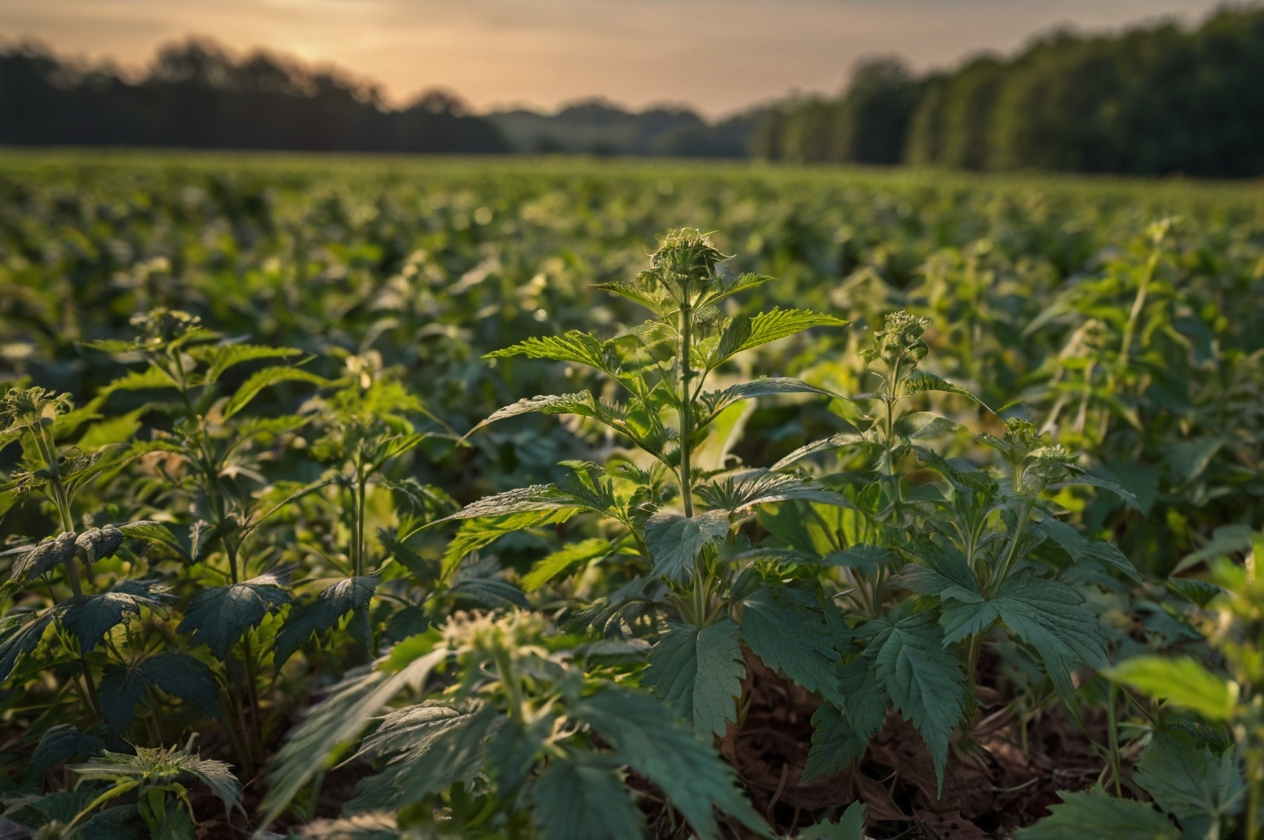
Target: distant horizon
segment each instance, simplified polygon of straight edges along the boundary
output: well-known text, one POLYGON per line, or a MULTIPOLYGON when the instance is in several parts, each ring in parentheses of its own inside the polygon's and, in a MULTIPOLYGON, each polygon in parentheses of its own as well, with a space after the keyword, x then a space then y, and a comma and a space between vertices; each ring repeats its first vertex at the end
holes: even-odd
POLYGON ((132 78, 142 74, 162 47, 194 38, 211 41, 238 58, 261 50, 317 68, 335 68, 358 81, 378 87, 387 106, 403 108, 427 90, 443 89, 459 97, 474 114, 524 110, 550 115, 578 104, 598 102, 634 113, 655 109, 690 110, 713 124, 786 98, 838 95, 858 59, 895 55, 918 74, 952 69, 982 54, 1011 55, 1060 28, 1095 36, 1170 21, 1189 28, 1227 4, 1208 0, 1119 0, 1103 11, 1087 0, 1035 0, 1018 4, 993 0, 757 0, 466 0, 455 12, 453 4, 396 0, 223 0, 219 16, 188 0, 0 0, 0 43, 39 42, 64 59, 111 64, 132 78), (689 35, 690 15, 719 29, 719 37, 697 40, 689 35), (419 20, 409 16, 425 5, 432 14, 419 20), (411 69, 396 59, 401 53, 416 59, 411 69), (676 29, 654 30, 665 17, 676 29), (360 16, 354 25, 337 23, 349 15, 360 16))

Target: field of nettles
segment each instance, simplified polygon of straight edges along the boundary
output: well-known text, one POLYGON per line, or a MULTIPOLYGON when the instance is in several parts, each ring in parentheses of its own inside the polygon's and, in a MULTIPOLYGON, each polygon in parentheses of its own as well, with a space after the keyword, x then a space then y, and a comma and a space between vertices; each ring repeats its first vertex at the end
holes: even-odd
POLYGON ((1255 185, 966 176, 933 172, 616 162, 4 152, 0 167, 0 837, 56 840, 224 838, 622 840, 1086 838, 1256 839, 1264 825, 1264 588, 1254 565, 1264 550, 1264 193, 1255 185))

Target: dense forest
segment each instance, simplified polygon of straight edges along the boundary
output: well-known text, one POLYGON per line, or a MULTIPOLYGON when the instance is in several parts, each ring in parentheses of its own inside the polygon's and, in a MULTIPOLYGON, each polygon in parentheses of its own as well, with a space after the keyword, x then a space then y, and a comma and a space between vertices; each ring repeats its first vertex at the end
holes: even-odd
POLYGON ((897 57, 866 58, 855 68, 848 87, 837 97, 797 97, 711 124, 684 108, 654 108, 636 114, 600 100, 573 104, 552 115, 517 109, 474 116, 452 93, 428 92, 404 110, 389 110, 375 87, 336 70, 315 68, 261 51, 238 59, 209 42, 193 40, 162 49, 142 80, 130 81, 108 66, 88 67, 58 58, 49 50, 29 45, 0 48, 0 145, 94 145, 393 152, 580 153, 603 155, 756 158, 802 163, 908 164, 983 171, 1028 170, 1245 178, 1264 174, 1264 8, 1221 9, 1191 31, 1169 22, 1100 37, 1060 31, 1045 35, 1014 56, 978 55, 952 71, 917 76, 897 57))
POLYGON ((319 151, 496 153, 510 151, 506 140, 490 121, 468 114, 459 99, 440 91, 425 93, 404 110, 388 110, 376 88, 335 70, 314 69, 293 60, 260 51, 238 60, 211 42, 192 40, 162 49, 142 80, 131 83, 112 67, 83 67, 60 59, 40 46, 25 44, 0 51, 0 145, 146 146, 319 151))
POLYGON ((1216 178, 1264 175, 1264 9, 1225 9, 1188 33, 1173 23, 1130 30, 1117 36, 1087 37, 1063 31, 1044 36, 1014 58, 977 57, 955 71, 917 78, 897 59, 871 59, 858 66, 851 85, 839 99, 806 99, 784 104, 770 113, 753 137, 753 153, 759 157, 800 162, 910 163, 976 170, 1032 169, 1153 175, 1179 173, 1216 178))

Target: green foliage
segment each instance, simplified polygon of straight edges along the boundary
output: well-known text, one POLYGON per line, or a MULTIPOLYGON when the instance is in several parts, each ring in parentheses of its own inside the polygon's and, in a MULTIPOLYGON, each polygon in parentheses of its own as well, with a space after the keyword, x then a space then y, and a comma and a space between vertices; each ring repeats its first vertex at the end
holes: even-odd
POLYGON ((1028 828, 1021 829, 1016 835, 1019 840, 1059 840, 1082 837, 1087 827, 1091 826, 1095 836, 1110 840, 1176 840, 1182 836, 1176 826, 1166 817, 1147 804, 1089 793, 1061 793, 1062 803, 1051 807, 1051 816, 1028 828))

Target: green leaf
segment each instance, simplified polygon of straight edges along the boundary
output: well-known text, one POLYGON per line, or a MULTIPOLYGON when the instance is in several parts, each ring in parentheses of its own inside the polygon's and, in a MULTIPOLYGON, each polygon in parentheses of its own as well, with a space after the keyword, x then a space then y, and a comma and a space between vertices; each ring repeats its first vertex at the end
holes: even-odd
POLYGON ((836 399, 844 399, 840 395, 791 377, 767 377, 731 386, 719 391, 703 393, 700 400, 714 414, 739 401, 768 396, 791 394, 808 394, 826 396, 836 399))
POLYGON ((917 728, 931 754, 941 791, 952 729, 963 721, 967 704, 966 678, 959 653, 955 648, 945 648, 942 634, 932 613, 918 613, 893 623, 885 619, 872 620, 867 626, 877 630, 866 650, 866 656, 873 657, 876 673, 896 709, 917 728))
POLYGON ((522 399, 510 405, 499 409, 471 429, 464 437, 466 438, 485 427, 497 421, 531 413, 541 413, 547 415, 572 414, 589 417, 598 416, 598 406, 592 394, 585 390, 576 393, 557 395, 543 395, 522 399))
POLYGON ((838 682, 845 697, 845 704, 841 709, 829 703, 822 704, 812 718, 813 732, 810 750, 803 777, 803 782, 845 770, 863 755, 869 741, 887 722, 888 698, 872 657, 865 656, 848 663, 838 674, 838 682))
POLYGON ((823 822, 806 828, 797 835, 800 840, 865 840, 864 834, 866 805, 861 801, 857 800, 847 808, 837 823, 823 822))
POLYGON ((451 588, 452 597, 463 597, 471 599, 486 607, 494 609, 509 609, 516 608, 527 609, 530 605, 522 590, 508 581, 496 577, 472 576, 455 580, 451 588))
POLYGON ((465 556, 490 544, 502 536, 535 527, 568 520, 576 511, 575 507, 558 510, 530 511, 499 516, 475 518, 463 521, 450 542, 443 556, 440 571, 440 580, 446 580, 465 556))
POLYGON ((700 630, 692 625, 674 626, 662 637, 649 654, 649 667, 642 673, 641 684, 650 689, 681 717, 687 719, 705 741, 712 735, 724 736, 727 721, 736 721, 736 705, 746 673, 736 623, 726 617, 700 630))
POLYGON ((857 544, 838 552, 831 552, 822 559, 822 564, 828 566, 851 568, 863 571, 871 571, 886 563, 894 561, 897 557, 890 549, 879 546, 866 544, 857 544))
POLYGON ((404 835, 398 827, 398 821, 395 813, 384 811, 372 811, 335 819, 320 819, 310 823, 304 827, 304 840, 402 840, 404 835))
POLYGON ((449 651, 442 646, 413 660, 394 673, 379 669, 346 678, 332 689, 328 697, 316 706, 304 720, 292 729, 271 763, 268 775, 271 783, 262 805, 264 815, 258 829, 264 828, 279 816, 302 787, 315 775, 333 765, 348 746, 394 696, 406 686, 421 686, 434 668, 449 656, 449 651))
POLYGON ((79 534, 75 541, 77 554, 83 559, 85 563, 90 564, 110 556, 121 546, 124 538, 123 532, 113 525, 106 525, 100 528, 92 528, 79 534))
POLYGON ((185 548, 164 524, 155 521, 141 520, 116 526, 125 536, 145 541, 155 545, 161 545, 171 550, 188 562, 192 560, 185 548))
POLYGON ((902 413, 894 425, 894 433, 902 438, 915 439, 930 435, 940 435, 963 430, 965 427, 933 412, 919 411, 902 413))
POLYGON ((1237 683, 1216 676, 1191 657, 1164 657, 1151 655, 1130 659, 1102 672, 1108 679, 1126 684, 1149 696, 1195 711, 1212 721, 1228 721, 1232 719, 1237 704, 1239 689, 1237 683))
POLYGON ((708 511, 690 518, 670 510, 659 510, 645 523, 645 541, 654 562, 653 575, 662 576, 675 581, 687 580, 693 575, 695 560, 704 547, 722 542, 728 536, 729 520, 727 511, 708 511))
POLYGON ((670 797, 672 805, 680 811, 701 840, 717 840, 721 837, 712 809, 717 808, 732 816, 760 837, 771 837, 768 828, 738 791, 733 770, 693 736, 692 732, 675 724, 671 711, 653 697, 611 685, 572 705, 571 716, 589 725, 608 743, 614 747, 616 758, 647 778, 670 797))
POLYGON ((216 382, 228 369, 239 364, 260 359, 280 358, 298 355, 301 351, 290 348, 243 344, 222 344, 214 346, 198 348, 191 353, 201 361, 209 365, 205 374, 205 380, 208 384, 216 382))
POLYGON ((1132 562, 1114 545, 1105 541, 1086 538, 1070 525, 1050 517, 1039 523, 1039 530, 1063 548, 1071 557, 1073 561, 1090 560, 1098 562, 1110 569, 1117 571, 1136 583, 1142 583, 1141 578, 1132 562))
POLYGON ((1252 536, 1256 533, 1248 526, 1241 524, 1231 524, 1218 527, 1213 531, 1211 539, 1202 548, 1183 557, 1170 574, 1176 575, 1203 562, 1222 556, 1238 553, 1244 554, 1250 552, 1252 536))
POLYGON ((18 660, 36 648, 54 617, 55 611, 50 609, 40 613, 12 611, 0 619, 0 681, 7 679, 12 672, 18 660))
POLYGON ((313 602, 292 607, 290 612, 275 638, 274 647, 274 667, 279 668, 313 635, 321 633, 331 628, 346 614, 354 610, 367 608, 380 580, 376 575, 366 575, 341 580, 324 589, 313 602))
POLYGON ((514 489, 481 499, 468 505, 461 510, 436 522, 443 522, 485 517, 496 517, 529 512, 567 510, 582 508, 601 510, 591 507, 586 500, 577 498, 553 485, 532 485, 527 487, 514 489))
POLYGON ((140 371, 133 371, 107 384, 99 393, 103 396, 119 391, 130 391, 173 388, 177 387, 177 383, 167 374, 158 368, 152 366, 140 371))
POLYGON ((911 395, 933 391, 963 396, 980 405, 985 405, 972 393, 966 389, 929 372, 919 371, 913 376, 906 380, 904 384, 904 395, 911 395))
POLYGON ((112 737, 116 737, 130 725, 135 715, 136 707, 145 689, 146 681, 137 668, 131 663, 125 664, 113 664, 106 666, 98 686, 99 712, 112 737))
POLYGON ((68 761, 77 756, 89 756, 105 750, 105 744, 97 737, 81 733, 71 724, 58 724, 49 728, 41 738, 35 750, 23 771, 24 778, 29 781, 38 783, 46 772, 57 765, 68 761))
POLYGON ((742 602, 741 622, 742 638, 763 663, 773 670, 782 672, 797 684, 837 706, 843 706, 845 702, 837 681, 843 661, 837 647, 848 644, 849 640, 836 638, 822 613, 802 606, 780 603, 769 589, 761 589, 742 602))
POLYGON ((1095 840, 1180 840, 1180 833, 1172 822, 1149 805, 1131 800, 1117 799, 1097 794, 1060 792, 1063 803, 1050 807, 1051 815, 1029 827, 1021 829, 1015 834, 1015 840, 1085 840, 1087 830, 1095 840))
POLYGON ((707 369, 711 370, 738 353, 790 336, 816 326, 846 326, 848 322, 834 317, 806 310, 790 309, 785 310, 775 307, 752 317, 738 315, 729 324, 722 333, 715 351, 706 362, 707 369))
POLYGON ((208 589, 195 596, 186 609, 185 618, 177 628, 177 632, 193 636, 194 643, 206 643, 216 657, 222 661, 232 646, 240 639, 247 629, 258 625, 269 612, 274 611, 289 601, 289 596, 281 586, 279 579, 270 573, 245 582, 208 589))
POLYGON ((41 576, 52 570, 60 563, 73 562, 76 551, 76 534, 67 531, 54 538, 47 538, 23 554, 12 566, 11 580, 22 583, 41 576))
POLYGON ((643 819, 628 794, 628 790, 616 774, 617 766, 607 756, 568 752, 564 757, 554 759, 532 787, 532 799, 542 835, 547 840, 639 840, 644 836, 643 819))
POLYGON ((118 582, 108 590, 100 594, 70 599, 61 618, 65 628, 78 638, 81 652, 90 653, 109 630, 122 623, 126 614, 139 615, 142 606, 157 608, 172 597, 153 587, 151 581, 122 580, 118 582))
POLYGON ((698 495, 712 507, 735 513, 742 512, 758 505, 793 500, 800 500, 847 508, 855 507, 847 498, 812 481, 792 474, 775 472, 765 469, 756 469, 725 478, 721 481, 698 488, 698 495))
POLYGON ((613 346, 602 342, 591 334, 576 330, 572 330, 560 336, 531 337, 519 343, 484 355, 486 359, 506 358, 521 355, 534 359, 575 362, 612 375, 618 365, 618 359, 613 357, 614 353, 613 346))
POLYGON ((1043 661, 1047 672, 1064 700, 1074 693, 1070 670, 1081 663, 1098 670, 1106 665, 1105 637, 1096 616, 1084 606, 1082 596, 1068 585, 1037 578, 1029 572, 1019 572, 1004 582, 993 599, 972 603, 945 597, 941 623, 945 630, 945 644, 961 639, 969 634, 984 632, 995 616, 1014 635, 1032 647, 1043 661))
POLYGON ((222 415, 225 420, 229 419, 246 407, 264 389, 284 381, 296 381, 312 383, 322 387, 332 384, 329 380, 314 373, 300 368, 288 366, 275 366, 261 369, 253 374, 240 386, 223 406, 222 415))
POLYGON ((608 556, 614 552, 616 546, 608 540, 595 538, 567 546, 537 561, 522 579, 522 585, 526 592, 534 592, 562 573, 581 563, 608 556))
POLYGON ((136 669, 146 682, 160 689, 167 694, 194 703, 212 718, 222 719, 223 713, 218 697, 218 685, 211 669, 204 663, 188 654, 177 652, 168 652, 158 654, 142 661, 136 669))
POLYGON ((1188 829, 1190 821, 1200 821, 1206 827, 1211 823, 1236 814, 1242 810, 1245 788, 1236 768, 1232 749, 1214 755, 1209 749, 1197 747, 1189 736, 1179 733, 1156 732, 1132 777, 1153 799, 1160 808, 1173 815, 1188 829))
POLYGON ((429 795, 443 792, 457 782, 470 783, 483 767, 486 759, 487 743, 505 722, 505 717, 491 705, 468 714, 444 705, 423 704, 406 708, 388 714, 376 732, 366 740, 357 756, 386 758, 382 773, 364 779, 356 785, 355 795, 344 807, 349 812, 399 807, 418 803, 429 795))
POLYGON ((85 452, 94 452, 105 446, 130 442, 141 428, 141 417, 148 411, 148 407, 144 406, 127 413, 95 423, 88 428, 76 445, 85 452))

